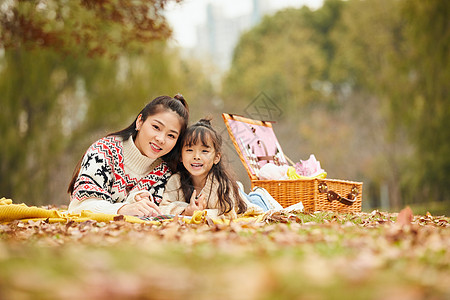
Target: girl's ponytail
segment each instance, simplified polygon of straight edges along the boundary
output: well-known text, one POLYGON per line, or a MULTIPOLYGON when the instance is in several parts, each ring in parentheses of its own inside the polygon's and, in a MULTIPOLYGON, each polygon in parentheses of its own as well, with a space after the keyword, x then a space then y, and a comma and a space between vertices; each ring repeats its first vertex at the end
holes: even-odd
POLYGON ((215 134, 217 134, 215 130, 213 128, 211 122, 211 118, 202 118, 204 119, 200 119, 197 123, 198 126, 204 126, 211 129, 215 134))

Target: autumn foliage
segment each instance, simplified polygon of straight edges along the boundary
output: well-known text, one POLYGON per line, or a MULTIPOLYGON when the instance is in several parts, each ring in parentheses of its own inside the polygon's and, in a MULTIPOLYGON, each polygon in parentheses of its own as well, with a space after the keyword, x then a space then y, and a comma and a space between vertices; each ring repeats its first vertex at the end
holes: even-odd
POLYGON ((427 215, 421 216, 413 215, 409 208, 397 214, 380 212, 345 214, 322 212, 311 214, 278 212, 267 215, 264 222, 232 222, 228 225, 207 223, 201 224, 187 224, 179 220, 155 225, 133 224, 120 220, 108 223, 101 223, 93 221, 49 224, 44 221, 15 222, 0 225, 0 299, 59 298, 113 299, 126 297, 136 299, 341 299, 447 299, 450 295, 450 253, 450 221, 448 217, 427 215))
POLYGON ((167 0, 138 1, 112 0, 105 0, 59 1, 51 0, 49 1, 7 1, 0 10, 0 20, 2 29, 0 33, 0 48, 11 49, 24 47, 28 49, 48 48, 67 53, 78 54, 85 53, 89 55, 117 54, 121 51, 132 48, 138 44, 147 43, 157 40, 163 40, 170 36, 172 30, 167 23, 163 13, 167 0))

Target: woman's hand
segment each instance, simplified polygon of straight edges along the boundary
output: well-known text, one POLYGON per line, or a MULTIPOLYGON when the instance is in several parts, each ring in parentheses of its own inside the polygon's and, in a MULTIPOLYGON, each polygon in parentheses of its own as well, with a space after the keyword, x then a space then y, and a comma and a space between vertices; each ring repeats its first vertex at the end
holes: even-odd
POLYGON ((194 211, 201 210, 199 211, 206 209, 206 205, 205 196, 204 194, 200 195, 197 199, 196 192, 195 190, 194 190, 190 200, 190 203, 186 208, 183 214, 184 215, 188 216, 192 216, 194 212, 194 211))
POLYGON ((144 199, 145 198, 150 198, 148 199, 153 200, 153 198, 151 194, 147 191, 144 191, 140 193, 136 195, 135 195, 134 199, 137 203, 138 202, 144 199))
POLYGON ((118 210, 118 214, 135 216, 140 217, 152 217, 157 216, 161 214, 159 207, 155 204, 151 195, 149 192, 144 192, 135 196, 135 202, 130 204, 125 204, 118 210))

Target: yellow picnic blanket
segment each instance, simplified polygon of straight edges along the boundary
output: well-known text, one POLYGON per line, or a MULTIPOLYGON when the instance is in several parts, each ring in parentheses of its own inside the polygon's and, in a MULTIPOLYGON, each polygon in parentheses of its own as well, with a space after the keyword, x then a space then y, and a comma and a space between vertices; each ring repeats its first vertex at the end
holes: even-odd
MULTIPOLYGON (((83 222, 89 220, 94 220, 100 222, 109 222, 111 221, 122 220, 133 223, 156 224, 161 224, 161 221, 146 221, 134 216, 123 216, 123 220, 119 215, 99 213, 94 213, 90 211, 82 211, 81 213, 77 214, 70 213, 54 209, 46 209, 33 206, 28 206, 25 204, 13 204, 12 200, 4 198, 0 198, 0 223, 7 223, 15 220, 26 221, 31 220, 35 221, 40 220, 45 220, 50 223, 56 223, 58 222, 65 223, 71 220, 78 222, 83 222)), ((196 211, 192 217, 193 218, 183 218, 183 221, 190 224, 197 224, 204 223, 207 215, 207 211, 196 211)), ((246 217, 235 219, 235 221, 262 221, 262 216, 246 217)), ((212 219, 214 223, 227 223, 231 220, 219 219, 212 219)), ((165 221, 169 221, 173 219, 163 220, 165 221)))

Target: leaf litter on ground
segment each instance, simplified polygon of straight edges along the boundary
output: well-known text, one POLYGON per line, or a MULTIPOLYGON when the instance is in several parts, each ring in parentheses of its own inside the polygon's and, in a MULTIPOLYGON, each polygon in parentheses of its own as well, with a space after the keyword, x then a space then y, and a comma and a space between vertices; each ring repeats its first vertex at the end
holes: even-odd
POLYGON ((414 215, 408 207, 398 213, 389 213, 376 210, 369 213, 344 213, 330 212, 300 213, 274 212, 267 214, 262 222, 232 222, 228 224, 215 224, 208 218, 201 224, 187 224, 178 219, 155 225, 129 223, 120 218, 108 223, 94 221, 58 223, 51 224, 44 221, 13 222, 0 225, 0 299, 62 298, 113 299, 119 298, 160 299, 186 298, 191 299, 279 299, 295 298, 318 299, 347 299, 351 289, 353 299, 450 299, 450 226, 448 216, 414 215))

